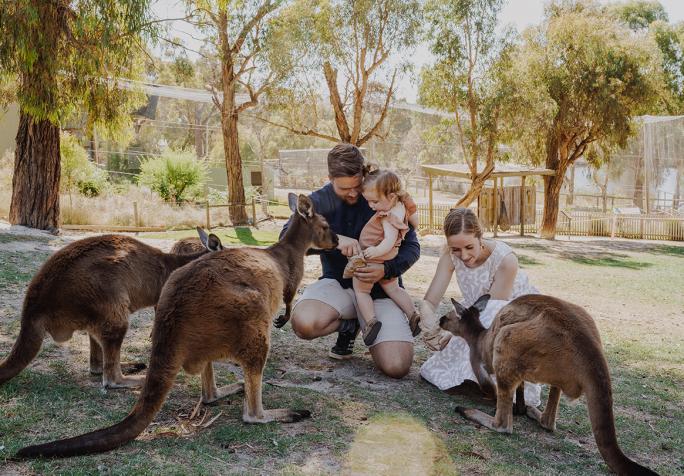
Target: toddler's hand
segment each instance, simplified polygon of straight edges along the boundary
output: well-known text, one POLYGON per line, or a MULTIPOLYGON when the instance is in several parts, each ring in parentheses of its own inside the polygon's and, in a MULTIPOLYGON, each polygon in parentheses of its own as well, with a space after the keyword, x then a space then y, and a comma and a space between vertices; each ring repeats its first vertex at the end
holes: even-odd
POLYGON ((379 255, 375 246, 370 246, 363 251, 363 254, 366 259, 372 259, 378 257, 379 255))

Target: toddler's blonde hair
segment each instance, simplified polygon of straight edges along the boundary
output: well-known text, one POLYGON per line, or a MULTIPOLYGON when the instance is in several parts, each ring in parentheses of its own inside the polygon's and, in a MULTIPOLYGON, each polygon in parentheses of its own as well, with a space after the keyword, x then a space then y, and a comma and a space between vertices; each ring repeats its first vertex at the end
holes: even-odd
POLYGON ((363 183, 363 189, 374 189, 380 196, 387 197, 393 193, 397 195, 398 199, 403 202, 404 199, 408 194, 403 188, 400 178, 393 172, 389 170, 383 170, 378 169, 370 171, 367 175, 363 183))

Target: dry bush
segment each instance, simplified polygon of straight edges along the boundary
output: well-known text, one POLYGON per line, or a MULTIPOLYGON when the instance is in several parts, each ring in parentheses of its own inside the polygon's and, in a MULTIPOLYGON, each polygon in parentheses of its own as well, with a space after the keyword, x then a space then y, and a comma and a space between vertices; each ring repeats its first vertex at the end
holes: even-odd
POLYGON ((84 224, 130 226, 135 226, 134 209, 134 203, 138 203, 138 226, 160 226, 180 228, 194 227, 205 222, 205 213, 203 208, 189 204, 181 206, 170 204, 164 201, 155 194, 146 189, 131 185, 125 190, 120 190, 120 193, 108 193, 102 196, 94 197, 87 197, 80 195, 73 197, 73 208, 68 205, 69 201, 63 195, 61 214, 63 224, 84 224))

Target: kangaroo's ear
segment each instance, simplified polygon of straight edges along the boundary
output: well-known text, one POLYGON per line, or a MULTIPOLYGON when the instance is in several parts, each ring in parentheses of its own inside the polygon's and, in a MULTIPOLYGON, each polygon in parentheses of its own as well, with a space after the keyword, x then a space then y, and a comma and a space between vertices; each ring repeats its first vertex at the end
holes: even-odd
POLYGON ((207 234, 201 227, 197 226, 196 230, 199 236, 199 238, 202 244, 207 248, 209 248, 209 238, 207 234))
POLYGON ((297 211, 297 195, 291 192, 289 193, 288 194, 288 205, 292 213, 296 213, 297 211))
POLYGON ((307 218, 312 218, 314 215, 314 208, 313 203, 310 198, 305 195, 299 194, 297 201, 297 211, 302 217, 307 218))
POLYGON ((478 298, 476 302, 471 306, 478 310, 478 312, 482 313, 486 307, 487 304, 490 299, 490 295, 489 294, 485 294, 478 298))
POLYGON ((224 248, 218 236, 212 233, 211 233, 208 238, 208 245, 204 245, 211 251, 216 251, 223 250, 224 248))
POLYGON ((466 309, 459 303, 455 300, 456 299, 451 298, 451 301, 454 308, 459 318, 462 316, 466 309))

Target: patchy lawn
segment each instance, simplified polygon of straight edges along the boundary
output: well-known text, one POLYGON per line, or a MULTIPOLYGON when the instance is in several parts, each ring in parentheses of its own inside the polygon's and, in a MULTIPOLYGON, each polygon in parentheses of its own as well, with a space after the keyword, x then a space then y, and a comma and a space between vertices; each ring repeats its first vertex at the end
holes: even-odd
MULTIPOLYGON (((101 455, 50 461, 13 462, 6 460, 24 445, 75 435, 117 422, 129 412, 137 396, 133 391, 102 391, 99 378, 88 374, 88 338, 79 332, 66 346, 58 346, 47 338, 39 356, 23 373, 0 388, 0 473, 37 474, 341 474, 607 474, 607 469, 595 446, 583 399, 571 404, 562 399, 556 433, 546 433, 528 419, 516 416, 513 435, 500 435, 472 425, 453 412, 456 405, 476 406, 494 413, 488 402, 466 394, 447 395, 421 380, 417 372, 430 353, 421 342, 417 344, 415 362, 410 375, 397 382, 377 373, 359 338, 354 359, 340 364, 325 357, 335 336, 311 341, 298 340, 289 327, 273 330, 273 344, 265 375, 264 402, 266 407, 309 408, 313 418, 296 424, 245 425, 241 422, 242 396, 234 396, 214 406, 195 409, 200 392, 199 376, 180 374, 167 401, 151 426, 133 443, 101 455)), ((597 321, 611 369, 619 442, 627 455, 663 474, 683 474, 684 466, 684 245, 620 240, 576 239, 552 242, 505 237, 518 254, 521 265, 541 291, 584 305, 597 321)), ((28 281, 51 251, 80 236, 51 237, 0 234, 0 357, 8 353, 18 333, 21 304, 28 281)), ((406 287, 416 299, 422 296, 433 274, 442 240, 438 237, 423 237, 423 257, 405 276, 406 287)), ((121 360, 148 360, 151 308, 134 314, 121 360)), ((269 244, 277 238, 277 227, 262 229, 219 229, 223 243, 269 244)), ((174 239, 194 235, 191 231, 139 236, 151 244, 168 249, 174 239)), ((224 384, 240 379, 240 369, 223 361, 217 365, 217 379, 224 384)), ((315 257, 308 257, 305 284, 317 278, 319 266, 315 257)), ((460 296, 454 283, 446 297, 460 296)))

